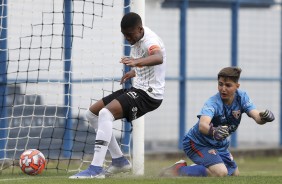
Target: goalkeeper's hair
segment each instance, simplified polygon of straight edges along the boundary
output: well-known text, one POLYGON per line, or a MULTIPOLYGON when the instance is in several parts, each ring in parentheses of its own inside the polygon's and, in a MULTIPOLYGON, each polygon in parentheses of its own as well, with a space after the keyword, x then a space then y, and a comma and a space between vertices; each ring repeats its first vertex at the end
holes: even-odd
POLYGON ((238 67, 227 67, 222 69, 221 69, 219 73, 218 74, 218 80, 220 77, 227 78, 228 78, 237 83, 240 77, 240 76, 242 69, 238 67))
POLYGON ((142 20, 140 16, 136 13, 132 12, 125 14, 122 19, 121 22, 121 27, 122 29, 133 28, 136 26, 142 26, 142 20))

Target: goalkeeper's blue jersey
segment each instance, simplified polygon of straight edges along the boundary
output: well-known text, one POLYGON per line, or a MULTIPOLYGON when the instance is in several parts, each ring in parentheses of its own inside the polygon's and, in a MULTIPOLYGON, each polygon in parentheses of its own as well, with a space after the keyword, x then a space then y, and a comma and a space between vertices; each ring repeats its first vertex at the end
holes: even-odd
MULTIPOLYGON (((231 105, 224 104, 221 98, 219 93, 209 98, 205 103, 199 114, 196 116, 200 119, 202 115, 208 116, 212 118, 211 123, 213 123, 213 126, 216 127, 220 125, 229 127, 229 133, 232 134, 238 127, 240 123, 241 119, 243 113, 247 113, 252 110, 256 108, 250 99, 246 92, 238 89, 235 94, 235 97, 231 105)), ((221 141, 214 140, 211 136, 202 134, 199 130, 199 120, 189 131, 186 135, 196 144, 203 146, 209 146, 219 150, 218 151, 227 149, 229 145, 229 140, 225 139, 221 141)))

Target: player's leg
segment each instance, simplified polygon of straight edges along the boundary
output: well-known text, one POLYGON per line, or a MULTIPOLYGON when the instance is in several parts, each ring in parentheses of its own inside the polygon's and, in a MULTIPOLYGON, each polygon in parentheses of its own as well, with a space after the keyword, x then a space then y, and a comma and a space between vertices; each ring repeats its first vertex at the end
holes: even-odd
MULTIPOLYGON (((125 90, 121 89, 121 90, 116 91, 110 95, 98 101, 89 108, 90 109, 86 111, 86 117, 92 127, 97 131, 98 127, 98 115, 101 109, 103 108, 113 100, 119 96, 125 93, 125 90)), ((115 159, 123 157, 123 154, 116 139, 114 135, 112 135, 111 141, 110 141, 108 149, 113 159, 115 159)))
POLYGON ((233 172, 231 176, 239 176, 240 174, 238 167, 237 167, 234 172, 233 172))
MULTIPOLYGON (((118 161, 123 160, 120 158, 123 158, 123 154, 117 141, 113 133, 109 144, 108 149, 114 161, 118 161)), ((96 114, 92 113, 93 109, 93 106, 91 106, 86 112, 86 118, 89 122, 90 124, 95 130, 97 133, 98 125, 98 116, 96 114), (89 109, 92 109, 92 112, 91 110, 89 109)), ((101 109, 105 106, 99 105, 102 107, 101 109)), ((105 104, 102 102, 101 100, 102 104, 105 104)), ((99 104, 101 104, 100 102, 99 104)), ((97 108, 96 109, 97 111, 97 108)))
MULTIPOLYGON (((106 153, 110 142, 112 137, 112 129, 113 121, 122 117, 122 109, 120 104, 117 100, 113 100, 108 104, 106 108, 102 108, 99 112, 98 117, 98 126, 96 138, 95 143, 95 151, 93 159, 89 168, 75 175, 70 177, 75 179, 78 178, 103 178, 105 177, 103 169, 103 165, 106 153)), ((94 108, 95 104, 90 109, 97 112, 99 108, 94 108)), ((101 107, 103 103, 97 103, 99 104, 95 107, 101 107)), ((91 116, 94 120, 94 113, 92 113, 93 116, 91 116)))
POLYGON ((177 163, 173 166, 167 169, 166 173, 175 173, 176 176, 226 176, 227 174, 227 168, 226 168, 222 159, 216 150, 212 148, 201 146, 195 143, 187 137, 184 138, 183 144, 184 150, 186 154, 195 164, 188 166, 184 165, 180 165, 177 163))
POLYGON ((213 159, 208 157, 210 157, 210 155, 206 155, 207 151, 208 153, 208 149, 207 147, 203 147, 196 144, 187 136, 186 136, 183 141, 183 146, 185 154, 186 152, 187 157, 191 159, 195 164, 193 164, 189 166, 181 168, 180 168, 178 172, 180 176, 209 176, 210 174, 208 169, 207 168, 207 162, 208 162, 213 159))
MULTIPOLYGON (((111 150, 109 146, 109 148, 112 158, 112 162, 110 166, 108 167, 106 171, 106 175, 109 176, 113 174, 122 173, 131 171, 132 167, 132 165, 128 159, 124 157, 118 144, 114 136, 112 136, 112 139, 110 144, 111 146, 111 150)), ((134 100, 132 100, 130 95, 126 94, 131 92, 131 89, 128 90, 123 93, 125 94, 120 95, 116 98, 116 102, 117 101, 120 103, 122 111, 123 112, 122 117, 128 119, 126 120, 131 121, 134 120, 129 117, 132 117, 131 109, 133 108, 132 104, 134 104, 134 100)), ((111 107, 106 106, 109 108, 111 107)))
POLYGON ((223 177, 228 175, 228 171, 226 167, 223 163, 219 163, 219 164, 212 165, 209 167, 208 168, 208 175, 214 177, 223 177))
POLYGON ((105 97, 100 100, 99 99, 96 103, 92 104, 86 112, 86 118, 89 122, 92 127, 94 127, 95 130, 97 130, 98 126, 98 117, 100 110, 106 106, 108 104, 119 96, 125 93, 125 91, 124 89, 120 89, 105 97))
POLYGON ((101 109, 105 107, 105 103, 103 99, 102 99, 100 100, 99 100, 95 103, 89 107, 89 109, 91 112, 97 116, 98 116, 99 113, 101 109))
POLYGON ((237 165, 233 158, 232 154, 228 151, 230 150, 224 150, 226 151, 221 151, 219 154, 221 157, 223 161, 228 173, 226 174, 229 176, 239 176, 239 170, 237 165))
MULTIPOLYGON (((113 122, 115 119, 115 117, 111 111, 107 108, 104 108, 100 110, 98 118, 98 128, 95 143, 95 151, 93 159, 91 165, 97 166, 98 167, 102 167, 109 144, 111 140, 112 134, 112 130, 113 122)), ((113 103, 113 104, 118 107, 115 108, 120 108, 120 104, 114 100, 114 101, 109 104, 109 105, 113 103)))
MULTIPOLYGON (((110 153, 112 157, 112 162, 110 166, 106 169, 106 174, 107 176, 123 172, 127 172, 131 171, 132 167, 131 163, 128 159, 124 157, 120 147, 114 135, 112 135, 111 141, 108 148, 110 153)), ((128 98, 131 98, 126 94, 132 90, 130 89, 127 90, 122 90, 119 94, 111 103, 106 106, 113 114, 116 118, 117 119, 125 118, 129 119, 128 117, 128 113, 124 113, 130 111, 131 107, 128 98), (113 103, 119 103, 119 108, 117 109, 121 111, 116 112, 114 108, 112 108, 113 103)), ((105 99, 104 99, 105 103, 109 100, 105 99)))
POLYGON ((228 154, 229 156, 229 154, 228 150, 223 150, 225 151, 218 152, 218 150, 208 146, 203 146, 196 143, 189 138, 187 135, 184 139, 183 144, 184 150, 186 154, 192 161, 198 165, 200 165, 207 168, 206 170, 207 176, 216 176, 218 177, 227 176, 228 172, 227 168, 223 159, 224 157, 224 160, 228 154))
POLYGON ((98 121, 98 126, 95 143, 95 147, 94 149, 95 151, 93 159, 90 166, 85 170, 77 174, 70 177, 72 179, 96 178, 105 178, 104 170, 103 169, 103 165, 108 147, 110 141, 112 136, 112 125, 115 118, 111 112, 106 108, 102 108, 99 112, 98 121))
MULTIPOLYGON (((132 90, 124 90, 122 89, 115 92, 110 95, 103 98, 101 102, 100 100, 90 107, 90 111, 96 114, 106 105, 106 108, 110 110, 115 118, 115 119, 119 119, 124 117, 127 118, 129 114, 120 113, 123 112, 130 111, 130 107, 132 107, 126 102, 130 101, 126 98, 129 98, 129 96, 125 94, 129 92, 132 90), (116 106, 118 110, 117 112, 116 110, 116 106), (118 106, 114 104, 118 104, 118 106), (121 103, 121 107, 119 106, 121 103), (120 109, 123 111, 119 111, 120 109), (118 102, 120 103, 119 105, 118 102)), ((111 139, 109 145, 108 144, 108 149, 112 157, 112 163, 106 172, 107 175, 114 174, 121 172, 127 172, 131 170, 132 166, 128 159, 124 157, 119 145, 117 142, 116 138, 112 134, 111 139)))
POLYGON ((219 152, 214 152, 218 155, 219 155, 223 162, 223 163, 216 164, 209 167, 208 168, 209 172, 211 176, 215 176, 219 177, 224 176, 239 176, 239 172, 238 167, 236 163, 233 158, 232 154, 226 149, 227 150, 222 150, 219 152))
POLYGON ((180 160, 176 162, 176 163, 169 167, 162 169, 159 175, 159 176, 164 177, 181 176, 187 176, 200 177, 204 177, 208 175, 208 169, 202 165, 193 164, 191 165, 187 165, 186 161, 182 160, 180 160))
POLYGON ((85 112, 85 116, 89 123, 91 127, 93 127, 97 133, 98 125, 98 115, 100 110, 105 106, 103 101, 101 100, 98 101, 94 104, 85 112))
MULTIPOLYGON (((146 92, 133 88, 129 90, 115 99, 119 101, 122 107, 123 111, 123 117, 127 119, 130 122, 135 119, 140 117, 148 112, 149 112, 157 108, 161 104, 162 100, 155 100, 148 96, 146 92)), ((110 175, 122 172, 127 172, 131 170, 132 166, 130 162, 124 157, 121 157, 117 158, 113 157, 111 166, 107 169, 106 174, 110 175)))
MULTIPOLYGON (((112 133, 111 139, 108 145, 108 149, 112 157, 112 163, 111 167, 108 168, 105 174, 107 175, 114 174, 122 172, 126 172, 130 171, 132 167, 130 162, 124 157, 119 145, 114 135, 112 133)), ((91 165, 99 165, 103 164, 105 152, 106 152, 106 147, 104 146, 99 145, 100 141, 96 141, 95 146, 96 144, 100 148, 101 148, 103 153, 101 153, 94 155, 91 165), (100 161, 102 162, 97 162, 100 161)), ((107 105, 107 108, 111 109, 114 113, 118 120, 119 118, 120 120, 121 113, 116 111, 114 108, 122 109, 121 108, 117 101, 113 100, 110 104, 107 105), (113 105, 114 107, 113 109, 112 107, 113 105)), ((97 116, 90 111, 89 113, 88 111, 88 120, 92 120, 91 121, 92 126, 95 119, 95 115, 96 117, 96 121, 97 123, 98 116, 97 116)), ((97 103, 96 103, 90 107, 92 111, 94 106, 95 108, 93 109, 97 110, 97 103)), ((98 132, 97 131, 97 135, 96 140, 102 139, 98 136, 102 134, 98 132)), ((96 129, 98 128, 98 124, 94 122, 94 128, 96 129)), ((96 150, 95 148, 95 152, 98 152, 97 148, 96 150)), ((98 114, 101 116, 101 113, 98 114)), ((100 107, 103 105, 99 105, 100 107)), ((99 121, 100 125, 101 121, 99 121)), ((102 127, 104 126, 99 125, 102 127)), ((98 104, 102 104, 100 103, 98 103, 98 104)))

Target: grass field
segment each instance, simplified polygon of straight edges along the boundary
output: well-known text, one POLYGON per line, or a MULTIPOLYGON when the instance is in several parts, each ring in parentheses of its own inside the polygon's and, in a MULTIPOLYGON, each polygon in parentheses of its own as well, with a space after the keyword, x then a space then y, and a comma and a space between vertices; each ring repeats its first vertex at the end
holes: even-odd
POLYGON ((58 173, 51 170, 44 171, 41 175, 35 176, 29 176, 22 173, 18 170, 15 171, 15 174, 8 173, 4 171, 0 176, 0 183, 18 184, 30 184, 28 183, 37 184, 69 184, 76 183, 91 184, 89 183, 106 184, 149 184, 161 183, 164 184, 184 184, 196 183, 200 184, 204 183, 213 184, 236 184, 271 184, 269 183, 277 184, 282 183, 282 154, 281 157, 269 157, 241 158, 237 158, 236 161, 239 167, 240 173, 239 177, 211 178, 212 177, 204 178, 187 177, 175 178, 162 178, 158 177, 159 169, 170 165, 178 160, 146 159, 145 166, 145 176, 133 176, 129 174, 125 175, 125 174, 109 178, 103 179, 99 179, 75 180, 71 180, 67 178, 74 173, 66 173, 62 172, 58 173))

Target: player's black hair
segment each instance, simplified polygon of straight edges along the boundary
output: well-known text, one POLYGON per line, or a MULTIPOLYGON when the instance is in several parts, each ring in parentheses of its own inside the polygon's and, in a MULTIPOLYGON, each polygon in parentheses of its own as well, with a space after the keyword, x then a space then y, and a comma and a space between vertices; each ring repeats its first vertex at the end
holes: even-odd
POLYGON ((142 21, 140 16, 136 13, 132 12, 125 14, 122 19, 121 22, 121 28, 124 29, 128 28, 132 28, 139 25, 142 25, 142 21))
POLYGON ((225 78, 229 78, 233 81, 237 83, 240 77, 240 76, 242 69, 238 67, 228 67, 221 69, 219 73, 218 74, 218 80, 221 77, 225 78))

